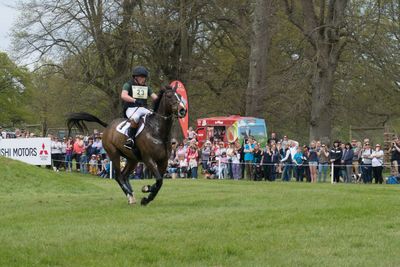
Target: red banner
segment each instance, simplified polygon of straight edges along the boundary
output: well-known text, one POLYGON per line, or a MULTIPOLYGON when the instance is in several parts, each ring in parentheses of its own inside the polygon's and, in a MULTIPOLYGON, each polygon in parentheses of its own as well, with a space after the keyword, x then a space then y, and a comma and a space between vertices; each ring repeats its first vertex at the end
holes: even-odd
POLYGON ((175 80, 177 81, 172 81, 170 85, 171 87, 176 88, 177 93, 181 96, 186 105, 187 112, 185 117, 183 118, 179 118, 179 122, 183 133, 183 135, 186 139, 188 136, 188 131, 187 133, 188 128, 189 116, 188 118, 189 110, 188 99, 186 90, 182 82, 175 80))

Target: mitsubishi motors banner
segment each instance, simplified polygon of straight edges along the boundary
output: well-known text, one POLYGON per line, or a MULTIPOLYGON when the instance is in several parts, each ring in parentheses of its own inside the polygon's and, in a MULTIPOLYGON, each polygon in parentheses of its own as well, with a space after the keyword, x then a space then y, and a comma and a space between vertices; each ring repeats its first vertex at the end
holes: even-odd
POLYGON ((22 161, 29 164, 36 165, 51 165, 51 138, 24 138, 22 139, 0 139, 0 156, 8 157, 9 158, 22 161))

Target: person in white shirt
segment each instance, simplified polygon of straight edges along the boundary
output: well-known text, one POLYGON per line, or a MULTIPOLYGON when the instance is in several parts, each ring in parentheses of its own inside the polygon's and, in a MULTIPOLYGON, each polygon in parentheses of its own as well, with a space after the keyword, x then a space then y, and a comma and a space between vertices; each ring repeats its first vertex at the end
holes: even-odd
POLYGON ((383 184, 383 178, 382 174, 383 168, 383 163, 384 153, 379 144, 376 144, 375 149, 372 153, 371 155, 372 161, 372 166, 373 176, 375 180, 375 183, 383 184))
POLYGON ((62 144, 56 136, 53 136, 51 142, 51 153, 53 164, 53 170, 58 172, 60 167, 63 162, 63 159, 61 158, 62 152, 62 144))

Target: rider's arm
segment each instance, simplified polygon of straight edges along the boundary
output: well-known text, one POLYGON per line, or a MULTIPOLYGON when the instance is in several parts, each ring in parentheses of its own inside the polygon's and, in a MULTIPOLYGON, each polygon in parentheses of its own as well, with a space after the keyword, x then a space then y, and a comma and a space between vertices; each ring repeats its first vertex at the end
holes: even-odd
POLYGON ((153 93, 150 95, 153 101, 156 101, 158 98, 157 94, 153 93))
POLYGON ((130 102, 134 103, 136 101, 135 98, 134 98, 130 96, 129 97, 128 91, 124 90, 122 90, 121 95, 121 99, 125 101, 126 102, 130 102))

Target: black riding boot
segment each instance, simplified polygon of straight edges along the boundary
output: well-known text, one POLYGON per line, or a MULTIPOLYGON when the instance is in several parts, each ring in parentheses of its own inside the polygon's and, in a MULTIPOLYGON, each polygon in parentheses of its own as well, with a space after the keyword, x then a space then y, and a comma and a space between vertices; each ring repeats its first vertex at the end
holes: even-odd
POLYGON ((125 144, 124 145, 125 148, 132 150, 132 149, 134 145, 135 136, 137 131, 137 128, 130 127, 128 130, 128 134, 129 138, 127 139, 125 144))

